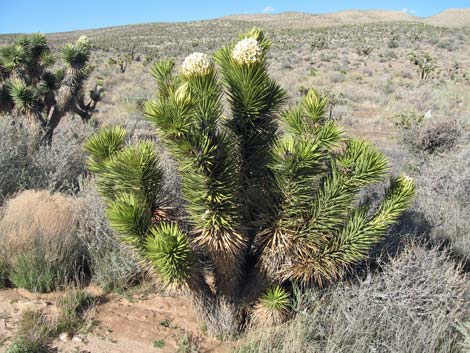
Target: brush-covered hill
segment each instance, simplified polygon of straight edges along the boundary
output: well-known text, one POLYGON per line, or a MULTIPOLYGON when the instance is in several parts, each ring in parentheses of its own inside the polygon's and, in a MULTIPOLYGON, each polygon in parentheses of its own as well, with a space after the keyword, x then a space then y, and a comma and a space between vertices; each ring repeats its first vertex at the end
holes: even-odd
POLYGON ((402 11, 372 10, 351 10, 322 14, 312 14, 297 12, 287 12, 276 14, 239 14, 227 16, 222 18, 228 20, 244 21, 268 24, 276 27, 287 28, 285 27, 294 28, 328 27, 332 26, 350 24, 361 24, 387 22, 410 22, 425 23, 431 25, 447 27, 459 27, 470 26, 470 9, 449 9, 431 17, 421 18, 402 11))
POLYGON ((322 14, 312 14, 297 12, 287 12, 276 14, 240 14, 223 17, 222 19, 253 22, 262 23, 279 27, 299 28, 322 27, 328 27, 337 25, 352 24, 361 24, 381 22, 399 22, 403 21, 412 22, 420 22, 419 18, 403 12, 397 11, 367 10, 369 11, 357 10, 349 10, 332 13, 322 14))

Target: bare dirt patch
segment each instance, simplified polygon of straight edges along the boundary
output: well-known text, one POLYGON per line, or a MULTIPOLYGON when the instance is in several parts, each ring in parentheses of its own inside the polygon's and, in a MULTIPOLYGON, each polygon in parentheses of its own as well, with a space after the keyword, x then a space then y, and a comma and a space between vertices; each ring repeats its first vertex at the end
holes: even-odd
MULTIPOLYGON (((101 303, 95 307, 87 318, 87 331, 65 342, 57 339, 53 342, 52 347, 56 352, 111 353, 134 353, 161 352, 166 353, 183 352, 220 353, 229 351, 234 342, 221 342, 206 335, 203 328, 197 320, 190 299, 184 296, 164 296, 156 294, 141 296, 129 296, 111 295, 101 296, 101 303)), ((43 295, 38 295, 16 289, 0 290, 0 352, 6 352, 9 343, 16 330, 15 326, 23 310, 28 309, 40 309, 52 315, 56 312, 55 300, 61 293, 54 293, 43 295)), ((97 294, 97 289, 89 288, 90 293, 97 294)))

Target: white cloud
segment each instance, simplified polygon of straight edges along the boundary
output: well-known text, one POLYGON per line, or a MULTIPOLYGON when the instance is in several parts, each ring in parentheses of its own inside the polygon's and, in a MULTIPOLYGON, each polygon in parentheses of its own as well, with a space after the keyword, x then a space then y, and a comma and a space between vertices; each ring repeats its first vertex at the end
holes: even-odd
POLYGON ((271 13, 274 12, 274 8, 268 5, 268 6, 265 7, 262 12, 265 14, 271 13))
POLYGON ((403 8, 402 11, 402 12, 410 14, 415 14, 416 12, 415 10, 407 8, 403 8))

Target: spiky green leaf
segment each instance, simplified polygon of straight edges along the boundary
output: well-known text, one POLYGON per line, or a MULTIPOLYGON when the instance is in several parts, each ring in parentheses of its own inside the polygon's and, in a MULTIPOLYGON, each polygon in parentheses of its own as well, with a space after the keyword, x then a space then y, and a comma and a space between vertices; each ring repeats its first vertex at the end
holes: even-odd
POLYGON ((152 227, 145 242, 145 253, 163 280, 168 283, 180 285, 185 283, 191 275, 191 270, 193 262, 193 253, 188 238, 179 228, 176 224, 167 224, 163 223, 156 227, 152 227))

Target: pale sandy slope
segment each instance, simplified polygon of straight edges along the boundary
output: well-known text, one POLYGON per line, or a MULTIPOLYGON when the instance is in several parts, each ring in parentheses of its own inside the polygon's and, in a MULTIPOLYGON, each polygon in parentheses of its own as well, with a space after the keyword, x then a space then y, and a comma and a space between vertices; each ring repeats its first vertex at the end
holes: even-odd
POLYGON ((222 19, 256 22, 286 28, 299 28, 322 27, 349 24, 362 24, 382 22, 411 22, 424 23, 432 25, 450 27, 457 27, 470 26, 470 9, 449 9, 438 14, 427 18, 422 18, 400 11, 372 10, 350 10, 324 14, 312 14, 296 12, 287 12, 276 14, 239 14, 223 17, 222 19))

